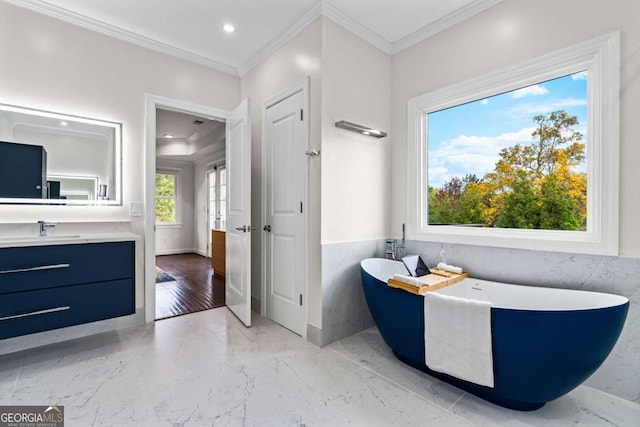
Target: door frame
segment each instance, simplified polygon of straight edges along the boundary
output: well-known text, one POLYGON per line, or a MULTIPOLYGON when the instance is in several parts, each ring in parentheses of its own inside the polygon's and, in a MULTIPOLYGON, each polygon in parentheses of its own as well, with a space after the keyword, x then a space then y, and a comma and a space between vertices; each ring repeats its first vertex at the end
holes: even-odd
MULTIPOLYGON (((261 166, 263 173, 261 187, 261 225, 266 224, 267 210, 266 196, 267 190, 267 185, 264 173, 267 167, 266 151, 266 116, 268 108, 299 92, 303 93, 303 149, 306 153, 309 149, 310 130, 309 123, 309 90, 310 78, 306 77, 299 83, 283 91, 264 100, 262 106, 262 138, 261 145, 262 159, 261 166)), ((308 296, 308 257, 309 249, 308 245, 309 239, 309 156, 303 162, 302 170, 303 190, 302 198, 304 207, 303 212, 304 245, 303 258, 303 270, 304 274, 302 290, 304 307, 302 338, 307 340, 307 325, 309 305, 308 296)), ((267 318, 267 300, 266 277, 267 272, 266 257, 267 243, 265 233, 261 231, 261 315, 267 318)))
POLYGON ((208 118, 225 121, 232 112, 182 100, 153 94, 145 93, 145 149, 144 153, 145 163, 145 191, 144 198, 145 202, 144 223, 144 284, 145 318, 146 323, 154 322, 156 301, 155 294, 155 246, 156 242, 155 225, 155 209, 151 209, 155 204, 156 141, 156 108, 198 115, 208 118))

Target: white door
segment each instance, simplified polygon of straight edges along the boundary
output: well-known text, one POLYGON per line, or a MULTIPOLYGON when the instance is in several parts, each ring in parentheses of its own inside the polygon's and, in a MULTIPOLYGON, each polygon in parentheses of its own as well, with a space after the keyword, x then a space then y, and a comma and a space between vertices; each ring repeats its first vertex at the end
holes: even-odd
POLYGON ((305 131, 302 112, 304 99, 303 91, 300 91, 268 108, 265 117, 265 146, 266 150, 265 193, 266 214, 264 231, 265 243, 265 263, 267 302, 267 317, 298 334, 302 335, 305 327, 303 294, 305 281, 305 248, 303 206, 304 189, 303 166, 307 160, 305 154, 305 131))
POLYGON ((251 326, 251 185, 251 151, 250 106, 249 99, 244 99, 227 119, 226 126, 226 164, 228 177, 227 184, 226 251, 226 284, 225 288, 226 304, 237 317, 247 326, 251 326))

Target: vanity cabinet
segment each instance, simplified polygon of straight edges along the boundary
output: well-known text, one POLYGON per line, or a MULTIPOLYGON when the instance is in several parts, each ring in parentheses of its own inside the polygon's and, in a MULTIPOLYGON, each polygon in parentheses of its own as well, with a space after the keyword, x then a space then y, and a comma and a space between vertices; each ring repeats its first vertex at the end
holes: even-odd
POLYGON ((130 241, 0 248, 0 339, 12 337, 132 314, 135 312, 135 282, 134 278, 135 264, 135 242, 130 241))

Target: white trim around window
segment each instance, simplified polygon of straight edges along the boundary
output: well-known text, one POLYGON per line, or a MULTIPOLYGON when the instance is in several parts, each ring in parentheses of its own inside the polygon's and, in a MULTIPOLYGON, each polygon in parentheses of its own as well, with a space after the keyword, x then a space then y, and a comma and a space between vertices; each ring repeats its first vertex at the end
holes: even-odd
POLYGON ((620 70, 620 36, 618 31, 610 34, 551 53, 538 58, 416 97, 408 100, 408 147, 407 154, 408 176, 408 237, 415 240, 564 252, 609 255, 618 255, 619 193, 619 112, 620 70), (429 225, 427 218, 428 173, 427 168, 427 114, 447 108, 509 91, 576 72, 582 70, 588 70, 587 171, 587 231, 570 231, 481 228, 458 226, 429 225))

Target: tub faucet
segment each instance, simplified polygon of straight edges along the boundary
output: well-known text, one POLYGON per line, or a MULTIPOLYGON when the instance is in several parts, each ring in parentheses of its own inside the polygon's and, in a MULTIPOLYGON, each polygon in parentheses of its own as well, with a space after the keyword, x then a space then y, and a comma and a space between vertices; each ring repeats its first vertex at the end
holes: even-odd
POLYGON ((402 258, 403 253, 405 246, 405 225, 403 222, 402 227, 402 239, 401 241, 397 240, 395 242, 394 259, 398 260, 402 258))
POLYGON ((402 240, 390 239, 386 240, 386 246, 385 255, 387 259, 398 260, 402 258, 404 247, 405 249, 405 227, 403 223, 402 240))
POLYGON ((56 225, 52 223, 45 221, 40 220, 39 222, 38 220, 39 230, 39 237, 43 237, 47 236, 47 230, 50 228, 54 228, 56 225))
POLYGON ((396 240, 395 243, 395 250, 394 259, 397 260, 401 259, 403 255, 403 253, 405 246, 405 242, 403 239, 402 241, 396 240))

